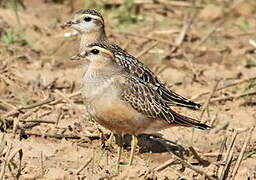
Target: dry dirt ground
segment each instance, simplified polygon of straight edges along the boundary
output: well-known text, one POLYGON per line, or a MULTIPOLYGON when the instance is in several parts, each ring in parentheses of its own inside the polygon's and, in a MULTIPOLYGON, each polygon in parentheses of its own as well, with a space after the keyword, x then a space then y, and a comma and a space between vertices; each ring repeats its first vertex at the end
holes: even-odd
POLYGON ((256 13, 256 4, 254 0, 241 1, 201 0, 192 5, 190 1, 171 1, 165 0, 132 2, 124 4, 120 1, 93 1, 29 0, 19 1, 11 0, 0 0, 0 19, 0 162, 1 170, 0 178, 11 179, 159 179, 203 179, 212 178, 229 179, 236 174, 236 179, 256 179, 256 134, 252 127, 256 124, 256 13), (71 18, 76 11, 85 8, 99 8, 105 18, 107 35, 112 40, 145 63, 176 92, 205 105, 200 111, 181 110, 184 114, 199 119, 202 113, 201 120, 212 126, 212 130, 202 131, 191 128, 173 127, 160 132, 162 137, 140 137, 140 146, 136 151, 134 165, 130 167, 126 165, 129 158, 130 148, 128 144, 122 155, 121 173, 115 174, 115 163, 117 156, 117 146, 113 141, 112 148, 105 149, 104 142, 110 132, 88 118, 79 89, 81 78, 78 64, 68 61, 70 57, 78 52, 79 36, 71 29, 61 30, 60 25, 71 18), (242 161, 237 172, 233 169, 240 158, 242 161), (179 42, 182 32, 186 35, 179 42), (190 24, 190 29, 183 28, 190 24), (71 32, 71 37, 64 36, 71 32))

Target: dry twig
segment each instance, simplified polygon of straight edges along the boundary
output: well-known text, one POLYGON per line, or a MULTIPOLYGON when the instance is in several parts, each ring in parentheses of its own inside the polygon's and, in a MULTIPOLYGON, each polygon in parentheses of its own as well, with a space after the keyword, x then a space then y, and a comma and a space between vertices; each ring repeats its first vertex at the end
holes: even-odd
POLYGON ((226 146, 227 137, 226 134, 221 144, 221 146, 219 152, 217 156, 217 161, 220 161, 222 158, 224 150, 226 146))
POLYGON ((194 50, 198 49, 198 47, 199 47, 205 42, 207 41, 205 40, 209 40, 208 39, 220 26, 224 24, 225 20, 226 19, 222 19, 222 20, 215 24, 214 26, 202 40, 196 45, 195 44, 194 50))
POLYGON ((4 115, 3 118, 6 118, 10 116, 14 115, 20 111, 30 109, 34 109, 32 108, 38 107, 43 105, 48 104, 54 101, 55 99, 52 97, 50 97, 45 100, 44 101, 29 105, 23 106, 20 107, 13 110, 12 110, 4 115))
POLYGON ((216 162, 216 164, 218 164, 216 168, 216 172, 215 170, 216 174, 216 178, 218 176, 219 168, 220 168, 219 163, 220 161, 221 163, 222 156, 227 154, 223 154, 225 148, 226 148, 227 137, 226 134, 221 144, 219 152, 215 155, 217 157, 216 162))
POLYGON ((229 154, 228 158, 225 164, 225 168, 224 166, 222 173, 220 177, 220 180, 225 180, 228 176, 228 175, 232 161, 233 160, 234 146, 232 146, 232 147, 229 154))
POLYGON ((197 167, 197 168, 194 167, 189 163, 177 156, 178 159, 183 165, 199 174, 206 177, 207 178, 211 180, 217 180, 217 179, 209 175, 201 169, 197 167))
POLYGON ((83 171, 89 164, 93 159, 92 157, 90 158, 89 159, 83 166, 82 166, 77 170, 76 175, 79 175, 81 171, 83 171))
POLYGON ((227 150, 227 152, 224 160, 225 164, 224 168, 222 169, 221 174, 219 177, 221 177, 218 179, 223 180, 227 177, 229 170, 230 166, 233 156, 235 141, 238 133, 237 130, 234 130, 231 141, 227 150))
POLYGON ((154 42, 151 46, 147 48, 142 51, 137 55, 134 57, 139 58, 145 54, 156 46, 157 46, 158 42, 154 42))
POLYGON ((181 32, 180 33, 180 34, 177 38, 175 42, 176 47, 180 46, 183 42, 185 37, 191 26, 196 16, 196 11, 193 11, 192 13, 187 20, 184 25, 181 32))
POLYGON ((29 123, 43 123, 52 124, 56 124, 56 122, 55 121, 43 120, 39 120, 41 119, 37 120, 36 119, 34 120, 20 120, 20 122, 29 123))
POLYGON ((100 138, 98 134, 84 134, 81 136, 69 134, 48 134, 50 133, 46 134, 42 135, 42 134, 34 132, 27 132, 26 130, 25 135, 41 136, 47 137, 60 139, 64 138, 71 139, 80 139, 84 137, 93 138, 99 139, 100 138))
MULTIPOLYGON (((191 3, 188 1, 189 2, 183 1, 172 1, 160 0, 156 0, 159 2, 165 5, 174 6, 187 7, 191 7, 191 3)), ((198 5, 194 5, 195 8, 201 8, 204 6, 198 5)))
POLYGON ((63 93, 56 89, 55 88, 55 93, 62 97, 66 102, 73 106, 74 106, 74 104, 69 98, 66 94, 63 93))
POLYGON ((189 149, 192 153, 194 155, 195 159, 197 159, 199 163, 203 165, 206 164, 206 161, 201 158, 196 151, 191 145, 189 148, 189 149))
MULTIPOLYGON (((226 85, 222 87, 217 88, 216 91, 219 91, 227 88, 232 87, 239 84, 250 81, 256 79, 256 76, 248 78, 247 78, 240 80, 237 81, 233 83, 226 85)), ((207 91, 205 92, 204 92, 196 96, 191 98, 192 100, 197 99, 197 98, 210 93, 212 91, 207 91)))
POLYGON ((176 162, 176 160, 171 159, 167 161, 162 164, 154 169, 154 170, 159 172, 165 169, 172 164, 176 162))
POLYGON ((252 92, 248 93, 244 93, 237 95, 224 97, 220 97, 212 99, 211 99, 209 103, 217 102, 220 101, 224 101, 229 100, 238 99, 243 97, 256 95, 256 92, 252 92))
POLYGON ((15 150, 10 154, 9 161, 10 161, 14 158, 17 153, 19 153, 19 162, 18 171, 16 177, 18 180, 21 173, 21 165, 23 154, 23 150, 20 148, 19 148, 15 150))
MULTIPOLYGON (((175 0, 171 1, 161 0, 157 0, 154 2, 155 1, 141 0, 136 0, 132 3, 135 5, 151 4, 158 3, 162 4, 166 6, 170 6, 183 7, 191 7, 191 3, 183 1, 173 1, 175 0)), ((120 5, 124 3, 124 0, 108 0, 107 2, 106 0, 106 5, 120 5)), ((201 8, 204 6, 198 5, 194 6, 197 8, 201 8)))
POLYGON ((243 146, 239 155, 238 159, 234 168, 230 179, 233 180, 234 180, 238 170, 243 158, 244 153, 249 142, 251 138, 252 133, 254 129, 254 127, 252 127, 249 132, 248 131, 247 137, 244 142, 243 146))
MULTIPOLYGON (((69 98, 80 95, 81 93, 82 92, 78 91, 76 92, 75 92, 71 94, 67 95, 67 98, 69 98)), ((50 103, 50 105, 54 105, 59 103, 62 102, 63 99, 58 99, 50 103)))
POLYGON ((5 171, 10 159, 10 153, 12 148, 12 144, 10 144, 7 151, 5 159, 3 165, 0 175, 0 180, 3 180, 4 178, 5 171))
POLYGON ((13 109, 17 108, 13 105, 9 103, 3 99, 0 99, 0 102, 4 105, 5 105, 5 108, 8 108, 6 106, 7 106, 12 109, 13 109))
POLYGON ((43 153, 41 150, 40 155, 40 162, 41 172, 41 176, 44 176, 44 171, 43 158, 43 153))
POLYGON ((214 93, 215 92, 218 85, 220 81, 221 80, 217 80, 214 84, 210 94, 209 95, 204 104, 202 110, 200 117, 200 122, 202 119, 203 115, 206 110, 206 108, 207 108, 212 97, 214 93))
POLYGON ((118 32, 129 36, 132 36, 141 38, 146 39, 153 40, 157 41, 161 43, 168 44, 168 45, 172 43, 167 40, 160 39, 158 38, 145 36, 137 34, 130 32, 118 32))
MULTIPOLYGON (((205 172, 202 170, 198 168, 193 167, 192 165, 184 160, 178 156, 176 155, 177 160, 181 162, 182 164, 183 165, 192 170, 211 180, 217 180, 217 179, 209 175, 205 172)), ((163 170, 175 162, 173 159, 170 159, 154 169, 154 170, 158 171, 162 171, 163 170)), ((169 151, 168 148, 167 150, 169 151)))
POLYGON ((214 116, 214 117, 211 118, 210 126, 213 127, 217 119, 218 115, 217 112, 214 116))

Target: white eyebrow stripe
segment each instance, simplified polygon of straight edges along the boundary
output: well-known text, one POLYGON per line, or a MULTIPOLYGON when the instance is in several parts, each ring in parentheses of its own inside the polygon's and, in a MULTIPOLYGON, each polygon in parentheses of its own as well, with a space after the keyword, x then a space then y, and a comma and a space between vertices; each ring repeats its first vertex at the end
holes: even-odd
POLYGON ((113 53, 109 50, 107 50, 104 48, 102 48, 98 46, 94 46, 90 48, 89 51, 93 50, 94 49, 100 50, 99 51, 104 53, 112 57, 113 59, 114 57, 113 53))
POLYGON ((84 18, 85 17, 89 17, 93 19, 96 19, 102 22, 103 23, 102 19, 98 16, 90 14, 85 14, 84 18))

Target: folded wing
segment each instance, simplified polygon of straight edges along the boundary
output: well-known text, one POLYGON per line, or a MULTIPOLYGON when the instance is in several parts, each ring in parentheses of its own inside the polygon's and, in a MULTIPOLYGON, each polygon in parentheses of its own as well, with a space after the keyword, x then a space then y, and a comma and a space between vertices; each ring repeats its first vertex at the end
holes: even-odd
POLYGON ((121 95, 123 100, 130 104, 134 109, 143 114, 144 114, 150 118, 158 118, 168 122, 170 124, 176 123, 181 125, 184 126, 193 127, 201 129, 206 129, 210 128, 210 127, 204 124, 203 124, 196 120, 179 114, 173 111, 162 97, 152 88, 146 83, 137 77, 127 76, 125 82, 123 82, 122 87, 123 90, 121 95))
POLYGON ((161 96, 163 101, 165 101, 168 105, 175 106, 179 106, 186 107, 192 109, 198 109, 200 108, 200 104, 194 102, 187 99, 187 98, 183 97, 172 91, 164 84, 160 81, 154 73, 141 62, 126 52, 118 46, 114 44, 111 44, 112 48, 117 49, 116 54, 115 53, 117 63, 124 68, 125 71, 131 74, 140 79, 152 88, 161 96))

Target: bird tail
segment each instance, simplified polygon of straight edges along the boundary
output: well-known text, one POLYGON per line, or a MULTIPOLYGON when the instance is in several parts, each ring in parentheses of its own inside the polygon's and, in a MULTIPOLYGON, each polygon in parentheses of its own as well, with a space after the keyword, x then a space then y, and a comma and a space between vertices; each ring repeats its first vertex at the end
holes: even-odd
POLYGON ((211 128, 211 127, 205 124, 201 123, 198 121, 192 118, 184 116, 175 112, 171 110, 171 113, 174 117, 174 121, 178 124, 184 126, 190 127, 194 127, 202 130, 206 130, 211 128))
POLYGON ((187 107, 187 108, 195 110, 200 109, 201 105, 192 101, 189 100, 168 89, 168 93, 167 91, 162 91, 162 95, 163 99, 167 100, 167 104, 171 106, 176 106, 187 107))

